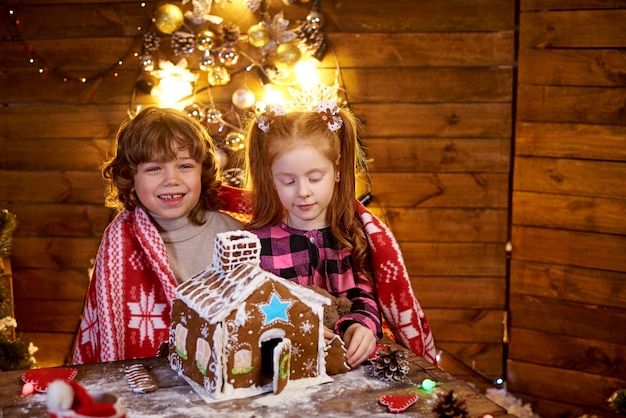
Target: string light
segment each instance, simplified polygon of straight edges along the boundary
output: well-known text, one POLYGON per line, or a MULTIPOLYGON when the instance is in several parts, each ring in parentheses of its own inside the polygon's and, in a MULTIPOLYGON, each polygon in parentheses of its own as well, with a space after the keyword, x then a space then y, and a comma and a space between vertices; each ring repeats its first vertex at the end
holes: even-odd
MULTIPOLYGON (((115 78, 119 78, 119 72, 115 69, 124 64, 124 58, 130 55, 136 47, 137 42, 133 42, 129 49, 125 51, 121 58, 115 60, 113 64, 106 68, 97 72, 89 77, 85 77, 73 76, 69 73, 60 71, 56 65, 49 65, 46 59, 37 53, 22 35, 21 30, 21 22, 19 18, 19 8, 7 10, 13 33, 13 38, 22 44, 28 56, 28 62, 33 65, 38 64, 36 70, 38 74, 42 74, 47 73, 51 75, 57 75, 64 84, 73 81, 83 84, 103 78, 108 74, 112 74, 115 78)), ((133 56, 137 58, 139 54, 135 52, 133 56)), ((142 7, 146 7, 146 3, 142 3, 142 7)), ((139 30, 143 26, 137 26, 139 30)), ((136 40, 140 39, 138 34, 136 40)))
POLYGON ((438 385, 438 383, 428 378, 424 378, 426 379, 423 379, 419 387, 426 391, 430 391, 438 385))

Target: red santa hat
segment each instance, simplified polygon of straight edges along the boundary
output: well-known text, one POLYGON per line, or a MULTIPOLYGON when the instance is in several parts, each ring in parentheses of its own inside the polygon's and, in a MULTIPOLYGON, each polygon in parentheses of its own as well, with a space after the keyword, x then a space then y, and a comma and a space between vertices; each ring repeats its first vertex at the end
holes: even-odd
POLYGON ((97 403, 82 385, 75 381, 55 380, 48 385, 47 394, 47 404, 49 413, 52 418, 74 417, 111 417, 116 416, 117 411, 114 405, 110 403, 97 403))

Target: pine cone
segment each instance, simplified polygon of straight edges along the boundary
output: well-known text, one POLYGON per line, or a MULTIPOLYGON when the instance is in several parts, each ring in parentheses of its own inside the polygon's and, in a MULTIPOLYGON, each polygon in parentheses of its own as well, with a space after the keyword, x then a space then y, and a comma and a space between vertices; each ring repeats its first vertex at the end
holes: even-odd
POLYGON ((221 33, 224 45, 227 46, 231 46, 235 44, 239 41, 240 35, 240 30, 239 26, 231 22, 225 22, 221 27, 221 33))
POLYGON ((147 32, 143 37, 143 43, 144 49, 148 51, 153 52, 159 49, 160 45, 160 38, 156 33, 152 32, 147 32))
POLYGON ((371 370, 373 375, 380 380, 389 381, 400 381, 405 378, 409 371, 408 361, 406 359, 406 353, 404 350, 392 349, 388 347, 387 348, 378 350, 374 359, 372 359, 372 366, 371 370))
POLYGON ((469 415, 465 401, 455 396, 454 390, 450 390, 447 394, 438 394, 438 400, 433 410, 437 417, 442 418, 467 418, 469 415))
POLYGON ((307 22, 303 22, 295 31, 299 40, 299 46, 309 54, 319 60, 321 60, 325 54, 328 46, 325 39, 324 33, 316 29, 307 22))
POLYGON ((186 55, 193 53, 195 46, 195 36, 190 33, 180 31, 176 31, 172 36, 171 41, 171 46, 175 55, 175 56, 186 55))

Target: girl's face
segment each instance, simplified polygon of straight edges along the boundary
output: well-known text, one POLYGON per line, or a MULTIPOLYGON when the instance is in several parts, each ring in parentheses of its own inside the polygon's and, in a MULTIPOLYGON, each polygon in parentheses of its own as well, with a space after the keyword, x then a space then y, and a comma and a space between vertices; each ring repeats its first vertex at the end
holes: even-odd
POLYGON ((186 216, 193 207, 198 203, 201 191, 201 179, 202 165, 190 157, 188 150, 180 150, 175 160, 165 162, 155 160, 139 164, 134 179, 134 190, 141 203, 152 213, 166 219, 174 219, 186 216))
POLYGON ((335 184, 335 165, 316 149, 309 146, 301 148, 288 151, 274 161, 271 168, 274 184, 281 202, 288 212, 284 220, 287 225, 295 229, 306 230, 320 229, 329 226, 326 215, 328 206, 331 200, 335 184))

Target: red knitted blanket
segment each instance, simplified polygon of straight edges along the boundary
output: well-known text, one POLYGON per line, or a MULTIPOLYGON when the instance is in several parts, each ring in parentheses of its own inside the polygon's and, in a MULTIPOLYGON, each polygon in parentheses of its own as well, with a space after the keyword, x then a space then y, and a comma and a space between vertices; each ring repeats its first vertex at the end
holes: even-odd
MULTIPOLYGON (((169 262, 164 244, 156 228, 144 210, 138 208, 131 212, 123 210, 107 228, 100 245, 88 291, 72 362, 78 364, 137 358, 154 357, 161 342, 169 340, 169 328, 172 302, 175 297, 176 280, 169 262)), ((382 313, 386 323, 397 341, 415 353, 436 364, 434 341, 428 322, 414 295, 400 249, 390 230, 364 207, 359 204, 358 208, 371 245, 377 292, 382 313)), ((240 189, 223 186, 220 194, 225 212, 245 222, 251 209, 247 203, 245 192, 240 189)))

